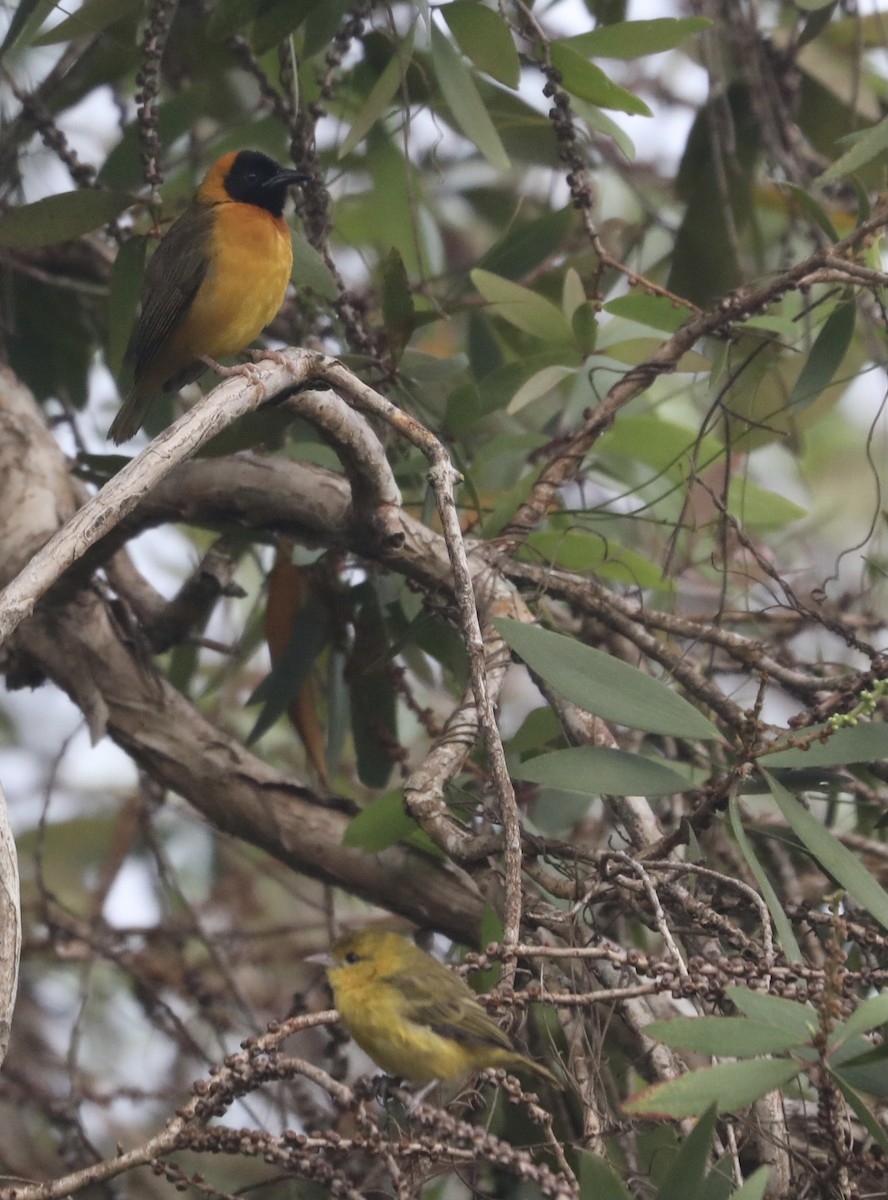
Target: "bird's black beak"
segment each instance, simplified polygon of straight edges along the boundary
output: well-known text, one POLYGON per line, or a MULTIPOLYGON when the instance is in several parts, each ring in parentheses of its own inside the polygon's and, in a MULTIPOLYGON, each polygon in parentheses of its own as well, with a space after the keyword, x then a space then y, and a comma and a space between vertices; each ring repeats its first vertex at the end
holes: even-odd
POLYGON ((303 185, 310 181, 310 176, 307 172, 294 169, 282 169, 273 176, 263 182, 262 186, 267 189, 276 188, 282 186, 303 185))

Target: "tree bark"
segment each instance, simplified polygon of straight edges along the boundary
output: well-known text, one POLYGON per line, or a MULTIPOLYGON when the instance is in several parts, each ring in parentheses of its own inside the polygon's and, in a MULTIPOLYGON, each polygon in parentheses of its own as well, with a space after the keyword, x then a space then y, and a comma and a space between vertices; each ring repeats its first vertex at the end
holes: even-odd
MULTIPOLYGON (((84 713, 95 740, 107 733, 155 780, 184 797, 219 830, 257 845, 297 870, 462 940, 477 941, 484 900, 469 874, 406 846, 396 846, 376 855, 342 846, 343 833, 356 808, 348 801, 318 795, 251 754, 235 738, 203 717, 155 668, 138 635, 129 632, 96 581, 87 581, 72 595, 63 581, 16 631, 4 649, 9 686, 41 683, 46 677, 63 689, 84 713)), ((0 371, 0 583, 10 580, 76 508, 65 457, 47 429, 32 395, 7 371, 0 371)))
POLYGON ((5 1058, 9 1043, 13 1011, 16 999, 21 942, 21 923, 19 879, 16 849, 9 822, 4 793, 0 785, 0 1068, 5 1058))

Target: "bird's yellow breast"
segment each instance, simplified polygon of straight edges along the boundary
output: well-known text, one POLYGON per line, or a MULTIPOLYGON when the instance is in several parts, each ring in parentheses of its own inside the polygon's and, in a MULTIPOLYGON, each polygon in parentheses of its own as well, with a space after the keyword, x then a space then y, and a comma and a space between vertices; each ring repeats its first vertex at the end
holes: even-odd
POLYGON ((334 987, 337 1006, 346 1025, 356 1042, 382 1069, 391 1074, 418 1083, 459 1078, 473 1066, 471 1051, 458 1042, 441 1036, 428 1026, 418 1024, 410 1019, 408 1006, 397 989, 380 980, 370 985, 334 987))
POLYGON ((289 228, 285 221, 254 205, 234 202, 217 204, 211 246, 211 259, 207 274, 195 297, 180 335, 182 348, 196 356, 205 355, 215 358, 237 353, 257 337, 264 327, 272 321, 280 308, 292 270, 292 246, 289 228))

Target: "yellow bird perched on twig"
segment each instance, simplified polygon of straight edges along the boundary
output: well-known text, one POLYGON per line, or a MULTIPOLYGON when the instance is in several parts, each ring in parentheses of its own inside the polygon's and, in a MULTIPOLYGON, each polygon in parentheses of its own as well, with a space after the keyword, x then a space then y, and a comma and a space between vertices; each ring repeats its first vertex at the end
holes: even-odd
POLYGON ((354 1040, 386 1072, 416 1083, 458 1079, 473 1070, 488 1067, 504 1067, 530 1071, 560 1087, 560 1082, 550 1070, 515 1050, 507 1034, 491 1019, 463 980, 408 939, 388 930, 367 929, 343 936, 335 942, 329 955, 312 956, 311 961, 324 961, 338 1011, 354 1040))

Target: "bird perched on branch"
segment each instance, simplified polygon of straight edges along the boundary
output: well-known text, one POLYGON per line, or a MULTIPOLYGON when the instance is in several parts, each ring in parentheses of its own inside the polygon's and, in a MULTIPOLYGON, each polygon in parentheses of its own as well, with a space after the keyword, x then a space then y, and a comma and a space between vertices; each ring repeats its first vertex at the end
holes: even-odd
POLYGON ((476 1069, 499 1066, 530 1071, 560 1087, 558 1079, 548 1069, 516 1051, 506 1033, 489 1017, 465 981, 409 940, 388 930, 367 929, 345 935, 334 943, 330 955, 313 956, 313 961, 325 962, 337 1009, 353 1038, 384 1071, 416 1083, 457 1079, 476 1069))
POLYGON ((283 167, 262 152, 243 150, 225 154, 212 165, 189 206, 170 227, 147 266, 141 300, 141 311, 126 352, 125 361, 132 369, 133 384, 110 428, 109 437, 118 444, 132 437, 142 424, 153 397, 160 391, 174 391, 195 379, 215 359, 242 351, 274 317, 281 305, 292 269, 292 244, 283 209, 289 186, 307 181, 305 173, 283 167))

